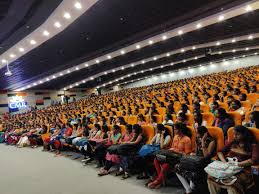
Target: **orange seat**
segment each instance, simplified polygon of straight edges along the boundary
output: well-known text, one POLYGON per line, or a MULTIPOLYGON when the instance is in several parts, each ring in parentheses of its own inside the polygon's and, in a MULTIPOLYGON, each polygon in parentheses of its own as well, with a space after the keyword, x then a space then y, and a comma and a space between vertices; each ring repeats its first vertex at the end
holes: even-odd
POLYGON ((205 113, 202 113, 202 117, 204 121, 205 120, 207 122, 207 126, 212 126, 213 123, 215 118, 213 114, 209 112, 205 113))
POLYGON ((242 115, 241 117, 240 113, 236 112, 228 112, 228 113, 233 119, 235 123, 235 127, 237 125, 241 125, 242 123, 242 115))
POLYGON ((150 123, 150 116, 148 115, 144 115, 144 116, 146 123, 150 123))
POLYGON ((251 109, 251 105, 250 101, 241 101, 241 106, 245 108, 246 110, 250 110, 251 109))
POLYGON ((210 109, 208 105, 207 104, 204 104, 200 105, 200 107, 201 111, 205 113, 210 111, 210 109))
POLYGON ((133 124, 137 124, 137 116, 129 116, 128 119, 128 124, 135 125, 133 124))
MULTIPOLYGON (((176 122, 176 115, 175 114, 171 114, 172 120, 174 122, 176 122)), ((163 115, 162 114, 163 120, 164 122, 166 115, 167 114, 163 115)))
POLYGON ((257 99, 259 99, 259 94, 255 93, 250 93, 248 94, 247 95, 247 99, 253 104, 255 104, 257 99))
MULTIPOLYGON (((228 142, 231 142, 233 140, 234 136, 234 127, 231 127, 228 131, 228 142)), ((248 128, 250 131, 251 129, 251 131, 255 137, 257 142, 259 142, 259 130, 256 128, 248 128)))
POLYGON ((161 115, 166 114, 166 108, 162 107, 158 107, 160 108, 157 108, 158 113, 161 115))
POLYGON ((121 129, 121 133, 123 136, 126 132, 126 126, 124 125, 119 125, 121 129))
POLYGON ((156 119, 157 124, 161 124, 163 121, 163 116, 161 115, 153 115, 157 118, 156 119))
POLYGON ((145 109, 139 109, 139 114, 141 114, 145 115, 145 109))
POLYGON ((226 103, 218 103, 219 105, 219 107, 224 108, 222 109, 228 110, 228 104, 226 103))
POLYGON ((147 142, 146 140, 146 144, 150 144, 151 141, 155 134, 155 131, 153 126, 149 125, 143 125, 140 127, 142 127, 144 135, 145 135, 147 142))
POLYGON ((223 130, 221 128, 215 127, 207 127, 208 129, 209 134, 214 138, 216 139, 217 143, 217 151, 219 151, 223 149, 224 145, 224 137, 223 130))
POLYGON ((186 114, 187 118, 188 125, 192 126, 194 123, 194 119, 192 114, 186 114))
POLYGON ((192 151, 195 151, 196 147, 196 132, 194 128, 190 126, 188 126, 188 128, 191 132, 192 136, 191 139, 192 147, 192 151))

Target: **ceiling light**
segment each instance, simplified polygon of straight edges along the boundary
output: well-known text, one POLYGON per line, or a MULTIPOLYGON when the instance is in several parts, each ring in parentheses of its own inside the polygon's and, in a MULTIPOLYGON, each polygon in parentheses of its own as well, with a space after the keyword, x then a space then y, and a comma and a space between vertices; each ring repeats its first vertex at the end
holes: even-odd
POLYGON ((3 59, 2 58, 2 63, 7 63, 7 60, 3 59))
POLYGON ((51 77, 54 79, 57 77, 54 75, 51 77))
POLYGON ((138 74, 136 73, 135 71, 134 75, 138 74))
POLYGON ((21 47, 19 49, 20 52, 24 52, 25 49, 21 47))
POLYGON ((182 54, 184 51, 185 53, 185 49, 181 49, 182 54))
POLYGON ((248 51, 250 49, 248 47, 244 50, 248 51))
POLYGON ((39 81, 40 84, 44 83, 42 82, 44 81, 39 81))
POLYGON ((245 9, 247 12, 252 11, 252 7, 249 5, 247 5, 245 9))
POLYGON ((75 8, 79 9, 83 8, 82 7, 81 3, 78 2, 77 1, 74 5, 75 8))
POLYGON ((136 45, 136 48, 139 49, 140 49, 140 45, 136 45))
POLYGON ((80 84, 76 83, 76 87, 77 86, 80 84))
POLYGON ((64 88, 64 90, 67 90, 67 88, 64 88))
POLYGON ((216 43, 217 47, 218 46, 222 44, 219 42, 216 43))
POLYGON ((125 54, 125 51, 123 50, 120 51, 121 54, 125 54))
POLYGON ((143 69, 141 72, 142 73, 144 73, 143 69))
POLYGON ((49 81, 49 78, 46 78, 46 81, 49 81))
POLYGON ((172 62, 171 65, 172 66, 175 64, 172 62))
POLYGON ((68 70, 67 69, 67 73, 70 73, 72 71, 68 70))
POLYGON ((92 77, 89 79, 93 80, 95 78, 92 77))
POLYGON ((163 66, 163 65, 159 67, 161 68, 165 67, 163 66))
POLYGON ((132 75, 129 74, 126 76, 130 77, 132 75))
POLYGON ((182 29, 181 31, 180 29, 178 32, 178 35, 182 35, 183 33, 182 29))
POLYGON ((49 36, 49 32, 46 30, 44 31, 43 32, 44 37, 45 36, 49 36))
POLYGON ((84 80, 81 82, 86 83, 86 81, 84 80))
POLYGON ((197 29, 201 28, 202 26, 201 22, 200 24, 199 22, 196 26, 197 29))
POLYGON ((63 76, 63 73, 58 74, 61 76, 63 76))
POLYGON ((231 51, 234 53, 237 51, 234 49, 231 51))
POLYGON ((154 43, 153 42, 152 40, 149 40, 149 43, 150 45, 154 43))
POLYGON ((34 86, 38 85, 36 84, 38 83, 33 83, 34 86))
POLYGON ((254 39, 253 38, 253 35, 249 35, 248 38, 250 40, 254 39))
POLYGON ((183 60, 184 64, 186 61, 187 60, 183 60))
POLYGON ((164 34, 162 37, 163 40, 166 40, 167 38, 166 34, 165 36, 164 34))
POLYGON ((111 80, 109 83, 110 84, 112 84, 111 80))
POLYGON ((136 66, 132 63, 131 66, 132 67, 136 66))
POLYGON ((111 59, 111 56, 109 55, 106 57, 109 59, 111 59))
POLYGON ((72 88, 74 86, 70 85, 69 88, 72 88))
POLYGON ((167 53, 166 56, 169 57, 170 55, 170 53, 167 53))
POLYGON ((242 56, 243 58, 247 56, 245 55, 242 56))
POLYGON ((100 62, 98 59, 94 61, 97 63, 101 63, 100 62))
POLYGON ((107 72, 103 73, 106 75, 107 75, 107 72))
POLYGON ((121 67, 121 70, 124 70, 124 67, 121 67))
POLYGON ((79 70, 79 67, 74 68, 77 70, 79 70))
POLYGON ((153 69, 151 68, 148 70, 153 71, 153 69))
POLYGON ((30 44, 33 45, 37 44, 36 43, 36 41, 34 40, 30 40, 30 44))
POLYGON ((117 82, 120 80, 116 79, 116 83, 117 82))
POLYGON ((86 63, 85 66, 86 67, 90 66, 86 63))
POLYGON ((115 71, 113 68, 112 72, 114 73, 115 71))
POLYGON ((157 57, 153 57, 153 60, 157 60, 157 57))
POLYGON ((60 28, 61 26, 62 25, 58 22, 55 22, 54 25, 55 27, 60 28))
POLYGON ((197 48, 194 46, 191 48, 194 50, 197 48))
POLYGON ((71 17, 70 13, 66 12, 65 14, 64 12, 64 18, 68 19, 72 18, 71 17))
POLYGON ((233 57, 233 59, 236 59, 236 57, 233 57))
POLYGON ((234 39, 231 40, 232 44, 233 43, 237 41, 234 39))
POLYGON ((145 62, 145 60, 142 60, 141 63, 144 64, 145 62))
POLYGON ((199 58, 196 56, 195 59, 196 60, 199 58))
POLYGON ((17 55, 12 54, 8 55, 11 57, 9 58, 13 58, 17 55))
POLYGON ((222 54, 222 51, 219 51, 218 54, 222 54))
POLYGON ((257 53, 257 52, 253 54, 255 55, 259 54, 257 53))
POLYGON ((221 15, 218 17, 218 21, 223 21, 225 17, 223 16, 225 15, 221 15))

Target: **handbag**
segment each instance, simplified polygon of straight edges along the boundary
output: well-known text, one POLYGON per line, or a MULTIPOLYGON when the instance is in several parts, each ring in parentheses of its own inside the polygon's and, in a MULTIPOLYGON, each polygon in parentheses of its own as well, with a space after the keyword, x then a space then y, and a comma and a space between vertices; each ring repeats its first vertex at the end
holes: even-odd
POLYGON ((221 180, 232 178, 235 175, 242 171, 243 168, 236 165, 238 164, 231 162, 225 163, 221 161, 214 161, 211 163, 204 169, 206 173, 212 177, 216 178, 217 180, 222 182, 221 180))
POLYGON ((156 158, 159 162, 170 163, 168 164, 174 166, 176 164, 180 162, 180 158, 182 157, 182 154, 175 152, 171 150, 159 150, 156 154, 156 158))
POLYGON ((139 156, 144 157, 153 153, 159 150, 160 149, 160 145, 159 144, 155 144, 153 145, 143 145, 139 151, 138 154, 139 156))
POLYGON ((194 172, 202 170, 206 167, 207 163, 205 158, 200 156, 192 155, 184 155, 180 160, 180 164, 183 169, 190 171, 194 171, 194 172))

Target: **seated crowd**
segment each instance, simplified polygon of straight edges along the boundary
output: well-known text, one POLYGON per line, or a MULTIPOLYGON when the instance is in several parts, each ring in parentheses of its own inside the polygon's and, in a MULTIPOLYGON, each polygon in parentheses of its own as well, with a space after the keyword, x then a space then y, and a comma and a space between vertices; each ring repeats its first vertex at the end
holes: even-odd
POLYGON ((115 175, 126 179, 132 175, 138 173, 137 179, 149 179, 146 186, 152 189, 156 189, 166 185, 168 180, 175 175, 183 185, 186 193, 194 193, 204 184, 208 185, 209 193, 214 194, 220 193, 220 189, 227 189, 229 194, 243 194, 255 184, 251 171, 251 166, 259 164, 259 108, 258 77, 259 67, 255 66, 227 72, 218 73, 148 86, 123 90, 98 96, 92 96, 78 101, 60 105, 54 105, 46 108, 25 113, 12 115, 8 119, 1 121, 0 142, 19 147, 31 146, 33 148, 43 145, 43 151, 55 152, 55 156, 62 155, 62 150, 72 150, 82 154, 82 163, 86 165, 94 161, 100 169, 98 176, 105 176, 115 171, 115 175), (236 175, 237 180, 231 185, 221 183, 203 171, 191 170, 177 160, 162 159, 158 153, 163 152, 177 154, 181 156, 198 156, 203 158, 207 165, 216 159, 226 163, 228 157, 234 157, 238 159, 238 166, 243 167, 243 171, 236 175))

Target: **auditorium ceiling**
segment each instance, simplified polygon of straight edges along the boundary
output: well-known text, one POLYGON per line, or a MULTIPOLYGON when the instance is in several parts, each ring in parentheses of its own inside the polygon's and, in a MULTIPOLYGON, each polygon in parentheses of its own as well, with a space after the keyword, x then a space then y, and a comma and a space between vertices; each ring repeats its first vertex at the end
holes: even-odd
POLYGON ((165 0, 161 1, 153 0, 68 0, 1 0, 0 6, 0 90, 53 89, 87 88, 108 87, 168 71, 174 71, 203 64, 258 54, 259 50, 259 1, 229 0, 183 0, 179 1, 165 0), (7 63, 12 75, 6 77, 7 63))

